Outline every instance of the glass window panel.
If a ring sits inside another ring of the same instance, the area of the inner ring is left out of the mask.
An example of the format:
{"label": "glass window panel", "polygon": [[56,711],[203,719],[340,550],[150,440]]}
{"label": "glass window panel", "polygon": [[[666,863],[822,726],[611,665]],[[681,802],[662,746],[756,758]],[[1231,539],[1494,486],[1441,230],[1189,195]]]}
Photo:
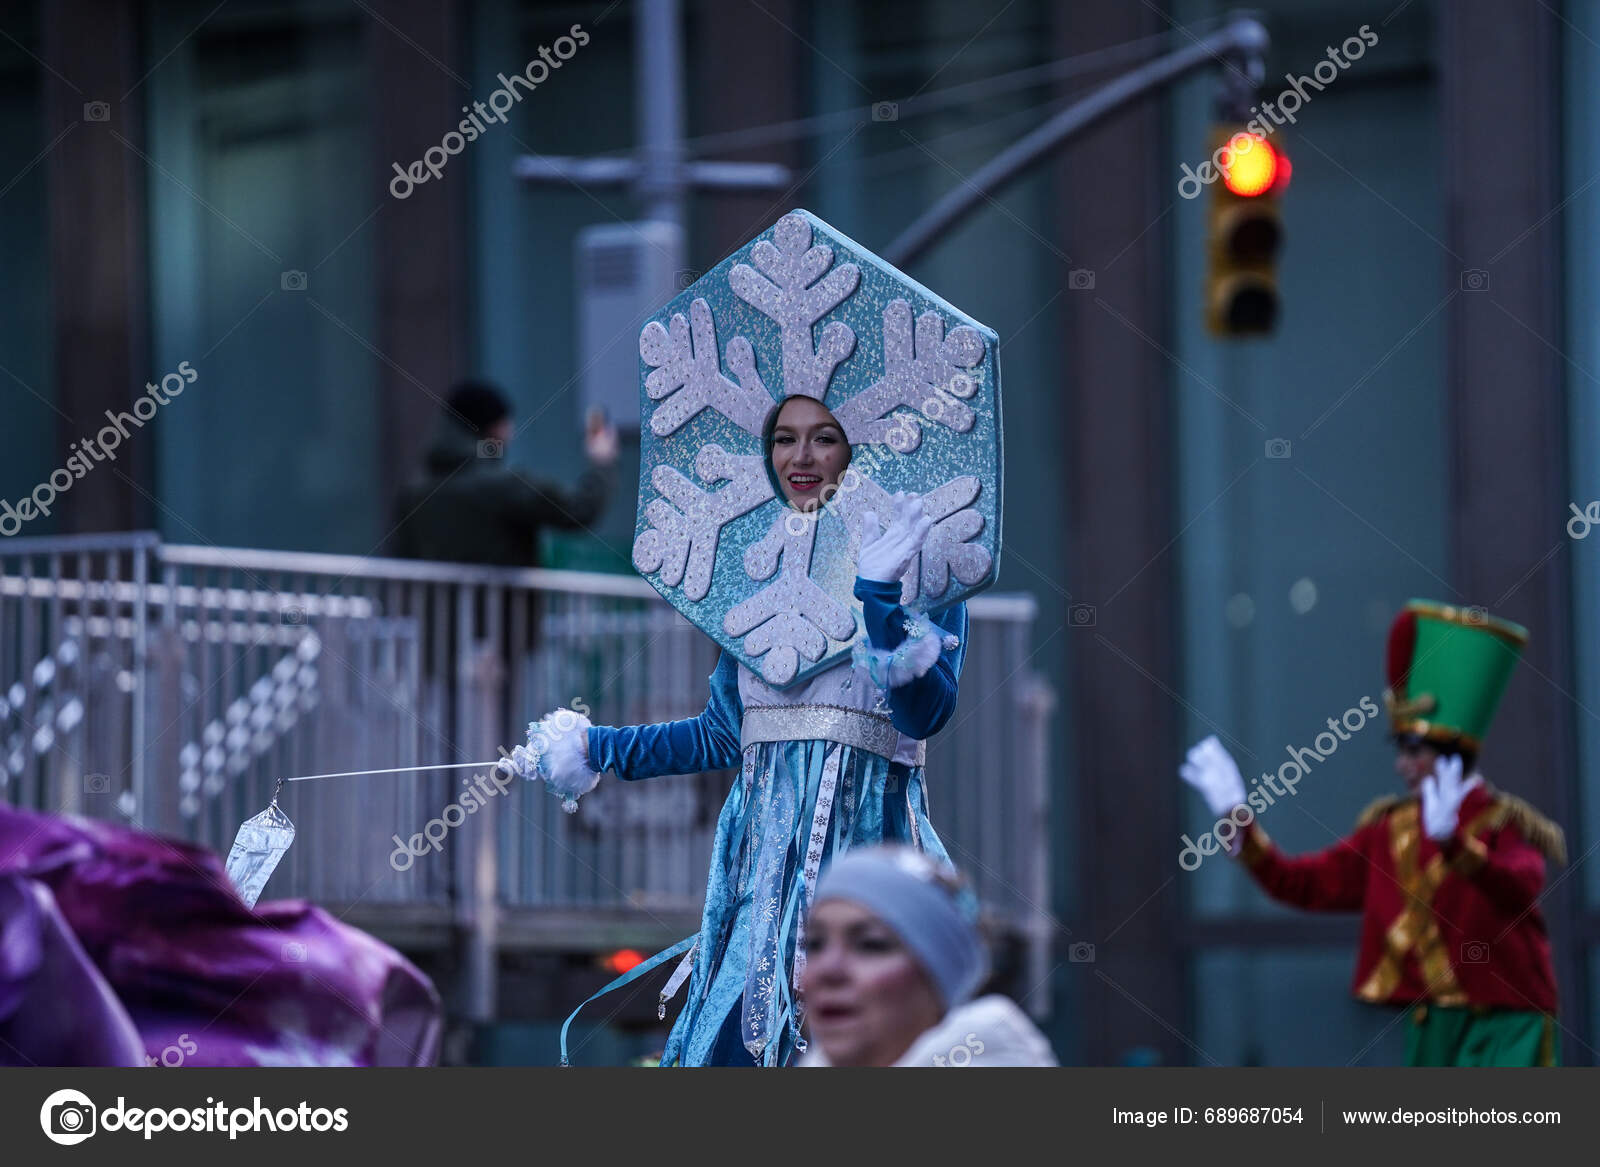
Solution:
{"label": "glass window panel", "polygon": [[388,198],[374,178],[382,164],[373,159],[363,12],[334,2],[233,5],[208,17],[208,4],[150,5],[149,44],[166,57],[147,79],[151,295],[155,379],[189,361],[197,380],[159,416],[158,525],[170,541],[370,553],[387,530],[388,503],[378,493],[377,328],[373,216]]}

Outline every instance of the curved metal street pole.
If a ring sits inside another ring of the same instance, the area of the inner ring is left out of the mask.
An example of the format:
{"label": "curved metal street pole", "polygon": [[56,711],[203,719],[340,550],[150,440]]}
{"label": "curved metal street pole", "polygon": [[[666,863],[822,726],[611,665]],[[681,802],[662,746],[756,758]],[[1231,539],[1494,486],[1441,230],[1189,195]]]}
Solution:
{"label": "curved metal street pole", "polygon": [[1252,65],[1248,71],[1253,82],[1259,80],[1259,62],[1270,42],[1266,28],[1256,19],[1238,16],[1222,29],[1187,47],[1147,63],[1117,79],[1067,109],[1006,149],[934,204],[883,251],[883,258],[902,271],[979,203],[986,200],[1074,136],[1130,102],[1203,67],[1220,57],[1242,57]]}

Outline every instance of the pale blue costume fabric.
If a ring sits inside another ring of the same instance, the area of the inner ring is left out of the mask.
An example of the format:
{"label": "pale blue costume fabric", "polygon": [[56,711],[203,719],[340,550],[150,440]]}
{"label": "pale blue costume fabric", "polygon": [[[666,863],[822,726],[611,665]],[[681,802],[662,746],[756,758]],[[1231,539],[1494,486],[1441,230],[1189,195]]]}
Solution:
{"label": "pale blue costume fabric", "polygon": [[[849,708],[888,719],[900,736],[898,747],[881,753],[827,738],[741,743],[746,711],[769,702],[781,712],[786,696],[768,688],[724,650],[710,681],[710,698],[703,714],[674,722],[632,727],[591,727],[587,742],[590,766],[628,780],[739,767],[741,772],[719,816],[701,926],[685,998],[665,1049],[662,1065],[791,1064],[800,1030],[796,954],[811,890],[806,878],[808,855],[820,854],[820,870],[847,848],[881,842],[903,842],[947,863],[950,859],[929,820],[923,769],[911,748],[943,727],[954,711],[969,627],[964,603],[930,614],[936,624],[959,639],[923,676],[885,693],[848,660],[816,678],[796,700],[824,701],[801,709]],[[900,605],[901,584],[856,580],[867,637],[876,648],[893,649],[904,639],[911,614]]]}

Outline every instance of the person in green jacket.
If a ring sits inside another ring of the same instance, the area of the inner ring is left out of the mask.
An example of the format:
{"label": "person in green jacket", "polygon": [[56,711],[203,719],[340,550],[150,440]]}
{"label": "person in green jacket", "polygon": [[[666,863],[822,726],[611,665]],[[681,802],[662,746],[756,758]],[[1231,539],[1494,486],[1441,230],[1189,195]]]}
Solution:
{"label": "person in green jacket", "polygon": [[597,409],[588,416],[584,446],[590,464],[573,490],[525,476],[507,462],[506,453],[515,431],[509,402],[503,393],[488,383],[468,380],[453,388],[426,456],[423,475],[403,489],[397,501],[394,554],[406,558],[507,566],[538,566],[540,530],[547,527],[570,530],[587,528],[602,512],[614,488],[618,441],[615,427]]}

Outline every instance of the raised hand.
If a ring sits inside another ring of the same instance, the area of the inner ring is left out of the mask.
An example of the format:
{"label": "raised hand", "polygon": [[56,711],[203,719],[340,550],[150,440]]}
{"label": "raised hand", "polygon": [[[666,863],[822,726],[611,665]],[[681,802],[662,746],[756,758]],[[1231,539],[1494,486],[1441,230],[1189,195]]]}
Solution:
{"label": "raised hand", "polygon": [[601,465],[608,465],[618,459],[619,439],[617,430],[602,410],[597,407],[590,410],[586,419],[586,429],[584,442],[586,455],[592,461]]}
{"label": "raised hand", "polygon": [[1460,805],[1473,784],[1464,780],[1462,759],[1457,755],[1441,755],[1436,761],[1433,773],[1421,781],[1421,802],[1424,831],[1436,842],[1442,842],[1454,835],[1457,828]]}
{"label": "raised hand", "polygon": [[862,539],[858,562],[858,575],[864,579],[880,582],[898,582],[905,575],[920,552],[934,521],[924,513],[920,495],[897,492],[892,498],[894,512],[888,527],[879,533],[879,521],[875,511],[864,512]]}
{"label": "raised hand", "polygon": [[1201,793],[1211,813],[1220,819],[1245,802],[1246,792],[1240,772],[1234,760],[1214,734],[1200,741],[1188,751],[1185,763],[1178,768],[1182,779]]}

